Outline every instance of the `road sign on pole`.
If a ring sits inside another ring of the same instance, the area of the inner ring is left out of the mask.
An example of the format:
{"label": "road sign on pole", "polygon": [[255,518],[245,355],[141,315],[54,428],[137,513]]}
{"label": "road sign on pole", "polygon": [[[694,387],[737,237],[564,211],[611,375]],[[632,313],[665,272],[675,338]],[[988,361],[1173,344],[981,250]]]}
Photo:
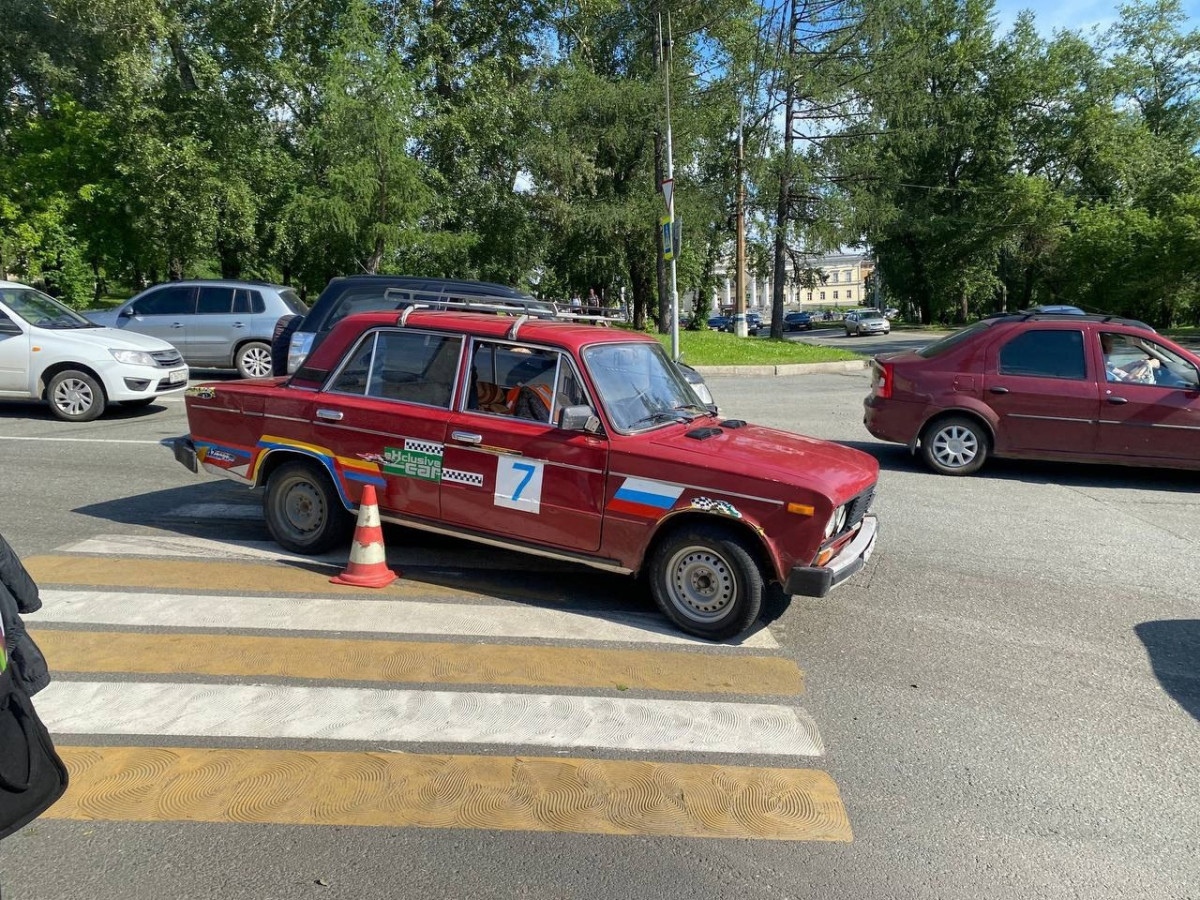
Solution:
{"label": "road sign on pole", "polygon": [[662,182],[661,186],[666,208],[666,214],[668,218],[673,218],[673,179],[669,178]]}
{"label": "road sign on pole", "polygon": [[673,226],[669,216],[664,216],[660,218],[660,227],[662,232],[663,258],[668,261],[674,259],[675,251],[675,244],[673,238]]}

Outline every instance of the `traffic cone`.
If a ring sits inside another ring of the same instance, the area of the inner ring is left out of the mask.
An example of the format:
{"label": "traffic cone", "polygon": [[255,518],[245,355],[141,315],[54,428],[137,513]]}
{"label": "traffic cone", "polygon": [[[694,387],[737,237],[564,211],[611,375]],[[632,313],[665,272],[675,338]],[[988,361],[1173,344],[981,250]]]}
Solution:
{"label": "traffic cone", "polygon": [[375,489],[373,485],[367,484],[363,488],[348,566],[342,573],[330,579],[332,583],[359,587],[382,588],[392,583],[399,576],[387,567],[385,551]]}

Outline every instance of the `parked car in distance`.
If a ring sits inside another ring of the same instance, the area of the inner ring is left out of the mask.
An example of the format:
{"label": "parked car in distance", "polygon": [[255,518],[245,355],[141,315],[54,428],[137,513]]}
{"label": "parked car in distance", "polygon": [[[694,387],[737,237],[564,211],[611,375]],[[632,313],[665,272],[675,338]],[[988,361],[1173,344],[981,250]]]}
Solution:
{"label": "parked car in distance", "polygon": [[21,284],[0,280],[0,398],[40,399],[49,403],[54,416],[66,421],[85,422],[99,417],[109,405],[146,406],[159,397],[184,390],[190,372],[176,348],[156,338],[99,326],[42,292]]}
{"label": "parked car in distance", "polygon": [[1087,313],[1082,309],[1073,305],[1057,304],[1051,304],[1047,305],[1036,305],[1025,310],[1021,313],[1031,313],[1077,315],[1086,315]]}
{"label": "parked car in distance", "polygon": [[191,388],[186,398],[189,433],[174,442],[175,457],[193,471],[204,470],[264,490],[264,515],[274,539],[293,552],[317,554],[347,540],[364,484],[375,486],[382,520],[628,575],[645,572],[659,609],[682,629],[711,640],[741,635],[758,619],[766,583],[779,582],[786,593],[821,597],[864,566],[876,541],[876,521],[869,511],[879,473],[876,459],[853,448],[721,417],[701,405],[659,342],[650,335],[559,320],[411,308],[349,316],[338,322],[290,379],[209,383]]}
{"label": "parked car in distance", "polygon": [[786,313],[784,317],[783,329],[786,333],[790,331],[811,330],[815,327],[812,314],[806,311],[795,311]]}
{"label": "parked car in distance", "polygon": [[843,320],[846,336],[857,336],[865,334],[886,334],[890,333],[891,326],[890,322],[879,309],[860,309],[847,311],[844,316]]}
{"label": "parked car in distance", "polygon": [[730,328],[732,321],[730,317],[723,315],[715,315],[708,318],[707,323],[710,329],[718,331],[726,331]]}
{"label": "parked car in distance", "polygon": [[304,314],[308,309],[292,288],[257,282],[221,280],[185,280],[154,285],[112,310],[89,310],[85,314],[93,322],[126,331],[154,336],[173,344],[192,367],[236,369],[241,378],[271,376],[271,341],[276,322],[284,315]]}
{"label": "parked car in distance", "polygon": [[880,355],[874,359],[871,394],[865,400],[864,425],[876,438],[909,445],[936,473],[960,475],[976,472],[990,456],[1200,469],[1200,357],[1130,320],[1098,315],[1027,314],[985,319],[916,351]]}
{"label": "parked car in distance", "polygon": [[883,310],[884,316],[889,320],[893,320],[899,316],[899,309],[894,307],[888,307]]}

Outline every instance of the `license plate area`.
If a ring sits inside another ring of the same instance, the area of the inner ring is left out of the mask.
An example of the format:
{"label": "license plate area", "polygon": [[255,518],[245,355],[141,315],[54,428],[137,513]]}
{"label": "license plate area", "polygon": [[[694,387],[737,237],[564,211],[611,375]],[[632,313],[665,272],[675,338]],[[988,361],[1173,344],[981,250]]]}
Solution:
{"label": "license plate area", "polygon": [[167,384],[178,384],[185,383],[187,380],[188,369],[179,369],[169,373],[167,380]]}

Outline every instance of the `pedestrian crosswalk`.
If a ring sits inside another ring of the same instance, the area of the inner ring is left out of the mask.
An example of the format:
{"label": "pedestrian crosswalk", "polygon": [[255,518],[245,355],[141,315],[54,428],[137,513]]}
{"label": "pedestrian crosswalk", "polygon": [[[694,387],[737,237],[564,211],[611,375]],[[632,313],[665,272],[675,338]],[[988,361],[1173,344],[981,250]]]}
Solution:
{"label": "pedestrian crosswalk", "polygon": [[[803,674],[765,627],[734,645],[711,645],[677,632],[647,609],[599,610],[571,602],[563,589],[497,596],[422,574],[434,570],[497,569],[494,554],[484,566],[471,548],[410,548],[389,554],[389,564],[412,568],[408,576],[377,592],[331,585],[334,563],[289,555],[271,544],[169,536],[100,535],[24,561],[42,590],[43,609],[27,623],[52,664],[56,680],[35,701],[72,772],[72,788],[48,815],[66,819],[426,827],[839,841],[853,837],[846,811],[833,778],[811,765],[826,752],[817,723],[802,706]],[[549,567],[514,555],[513,564]],[[563,572],[559,586],[579,577]]]}

